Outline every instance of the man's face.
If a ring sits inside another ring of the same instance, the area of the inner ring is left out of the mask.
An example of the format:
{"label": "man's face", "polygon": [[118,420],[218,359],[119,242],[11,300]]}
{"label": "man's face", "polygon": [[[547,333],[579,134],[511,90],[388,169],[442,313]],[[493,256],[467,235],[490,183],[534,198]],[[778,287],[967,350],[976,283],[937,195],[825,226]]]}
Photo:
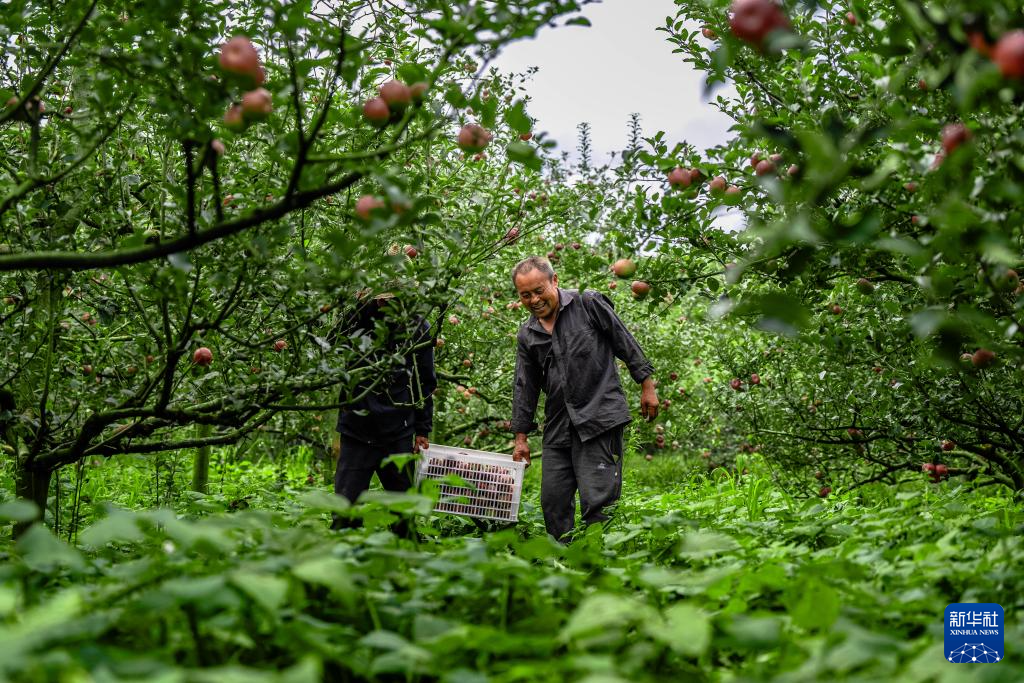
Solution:
{"label": "man's face", "polygon": [[551,279],[542,271],[535,269],[531,269],[517,275],[515,283],[520,299],[524,306],[528,307],[534,316],[542,320],[552,319],[559,307],[557,283],[557,274]]}

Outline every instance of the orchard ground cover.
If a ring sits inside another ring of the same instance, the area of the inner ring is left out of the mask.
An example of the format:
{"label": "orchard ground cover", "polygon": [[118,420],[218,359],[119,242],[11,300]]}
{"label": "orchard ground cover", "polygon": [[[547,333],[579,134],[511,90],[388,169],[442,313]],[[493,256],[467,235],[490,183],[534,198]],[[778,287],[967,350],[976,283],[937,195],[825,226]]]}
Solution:
{"label": "orchard ground cover", "polygon": [[[1008,496],[919,479],[896,486],[876,485],[826,498],[790,496],[772,482],[770,468],[757,454],[740,459],[747,476],[718,469],[708,474],[693,460],[669,455],[649,462],[635,452],[627,457],[624,499],[610,528],[593,527],[566,549],[545,538],[538,503],[539,468],[530,468],[521,523],[512,529],[482,531],[457,517],[423,517],[430,497],[376,495],[360,511],[367,526],[339,534],[328,530],[327,512],[344,507],[322,486],[307,486],[301,471],[285,476],[272,463],[256,467],[245,492],[250,508],[232,512],[228,496],[183,496],[175,510],[108,508],[69,545],[39,525],[7,549],[0,589],[4,610],[2,670],[11,680],[356,680],[531,681],[790,680],[1013,681],[1024,673],[1024,630],[1016,623],[1006,630],[1006,658],[996,667],[948,666],[942,654],[942,607],[953,601],[1001,602],[1008,613],[1020,608],[1023,509]],[[386,529],[396,515],[417,519],[418,541],[401,540]],[[92,479],[96,488],[125,479],[123,471],[100,471]],[[17,503],[7,502],[0,510],[7,519],[19,515]]]}
{"label": "orchard ground cover", "polygon": [[[629,144],[608,166],[594,166],[586,124],[580,127],[579,161],[566,159],[530,115],[529,74],[501,74],[488,61],[508,42],[585,20],[572,0],[280,3],[263,0],[27,2],[1,5],[0,154],[0,510],[14,533],[3,541],[0,595],[3,675],[19,680],[369,679],[386,680],[1020,680],[1020,492],[1024,490],[1024,290],[1018,273],[1024,265],[1024,36],[1020,2],[797,2],[680,0],[659,30],[685,64],[706,74],[709,102],[734,120],[732,139],[705,150],[629,121]],[[389,317],[429,320],[440,377],[433,441],[508,453],[515,328],[527,317],[508,284],[514,262],[546,253],[564,285],[605,292],[654,363],[663,408],[657,421],[631,427],[626,495],[611,528],[590,530],[565,549],[542,537],[534,467],[529,474],[522,521],[512,529],[482,528],[458,517],[427,517],[431,493],[371,497],[363,530],[331,535],[324,520],[342,504],[329,491],[335,415],[396,370],[407,347],[382,355],[375,335],[344,333],[345,322],[369,295],[390,292]],[[952,601],[1000,602],[1007,611],[1007,658],[979,669],[948,665],[939,648],[942,608]],[[399,541],[386,528],[401,515],[414,517],[419,542]]]}

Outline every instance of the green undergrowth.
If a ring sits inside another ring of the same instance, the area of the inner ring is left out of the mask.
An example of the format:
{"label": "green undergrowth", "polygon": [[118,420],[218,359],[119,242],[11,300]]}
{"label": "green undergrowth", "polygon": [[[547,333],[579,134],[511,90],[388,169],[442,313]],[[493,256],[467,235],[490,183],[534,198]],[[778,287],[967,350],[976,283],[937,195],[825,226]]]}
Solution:
{"label": "green undergrowth", "polygon": [[[935,486],[923,480],[817,498],[780,491],[763,464],[752,458],[745,476],[721,470],[703,474],[688,458],[661,455],[652,462],[627,457],[624,497],[609,528],[591,527],[566,548],[546,539],[538,505],[539,465],[528,470],[520,523],[507,529],[448,516],[429,516],[430,496],[372,491],[363,505],[350,510],[323,485],[306,486],[297,475],[252,483],[252,491],[179,496],[177,508],[137,510],[110,507],[70,544],[37,525],[15,544],[0,545],[0,677],[16,681],[446,681],[814,681],[1024,681],[1024,627],[1017,616],[1024,603],[1022,508],[1011,496],[993,488],[969,490],[954,480]],[[994,666],[949,665],[943,657],[943,610],[951,602],[1000,602],[1007,615],[1005,659]],[[327,529],[330,512],[361,515],[364,528],[334,533]],[[402,539],[389,530],[400,517],[417,528],[416,539]],[[22,504],[10,501],[0,507],[5,520],[29,514]],[[237,493],[248,496],[248,508],[237,505]]]}

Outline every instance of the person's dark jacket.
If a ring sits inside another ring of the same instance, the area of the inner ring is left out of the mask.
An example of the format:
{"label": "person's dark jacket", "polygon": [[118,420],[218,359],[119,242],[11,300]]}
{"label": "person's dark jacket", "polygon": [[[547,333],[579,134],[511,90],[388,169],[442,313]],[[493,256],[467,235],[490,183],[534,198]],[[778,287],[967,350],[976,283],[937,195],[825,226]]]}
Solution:
{"label": "person's dark jacket", "polygon": [[628,404],[620,383],[615,358],[622,359],[635,383],[640,383],[655,372],[653,366],[644,355],[638,343],[615,313],[611,303],[603,294],[590,290],[583,292],[559,289],[559,308],[553,334],[548,334],[533,315],[519,329],[513,400],[512,432],[527,433],[537,428],[534,417],[541,390],[546,393],[544,444],[548,446],[560,445],[568,440],[568,422],[575,428],[582,441],[587,441],[612,428],[628,423],[630,419]]}
{"label": "person's dark jacket", "polygon": [[[364,397],[340,411],[336,427],[342,436],[370,444],[392,443],[415,435],[428,436],[432,430],[433,402],[432,395],[437,385],[429,323],[421,319],[416,322],[411,336],[403,339],[393,323],[388,326],[386,340],[375,339],[380,349],[371,355],[369,362],[379,361],[390,356],[401,347],[418,347],[413,351],[405,354],[403,364],[397,367],[391,366],[389,375]],[[372,302],[359,311],[354,325],[349,331],[350,335],[366,334],[373,339],[380,314]],[[359,395],[373,382],[371,377],[357,385],[354,395]],[[345,401],[347,391],[343,387],[340,400]]]}

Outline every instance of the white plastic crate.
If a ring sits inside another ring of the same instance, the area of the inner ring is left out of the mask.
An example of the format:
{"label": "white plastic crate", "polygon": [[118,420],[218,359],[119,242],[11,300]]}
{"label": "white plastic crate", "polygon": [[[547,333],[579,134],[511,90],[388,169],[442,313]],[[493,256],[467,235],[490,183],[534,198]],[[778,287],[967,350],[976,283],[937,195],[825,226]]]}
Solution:
{"label": "white plastic crate", "polygon": [[424,451],[418,465],[416,479],[417,485],[425,479],[443,479],[449,475],[456,475],[466,482],[466,487],[444,482],[440,483],[440,497],[434,511],[487,519],[515,522],[518,517],[525,463],[513,461],[510,455],[432,444],[429,449]]}

